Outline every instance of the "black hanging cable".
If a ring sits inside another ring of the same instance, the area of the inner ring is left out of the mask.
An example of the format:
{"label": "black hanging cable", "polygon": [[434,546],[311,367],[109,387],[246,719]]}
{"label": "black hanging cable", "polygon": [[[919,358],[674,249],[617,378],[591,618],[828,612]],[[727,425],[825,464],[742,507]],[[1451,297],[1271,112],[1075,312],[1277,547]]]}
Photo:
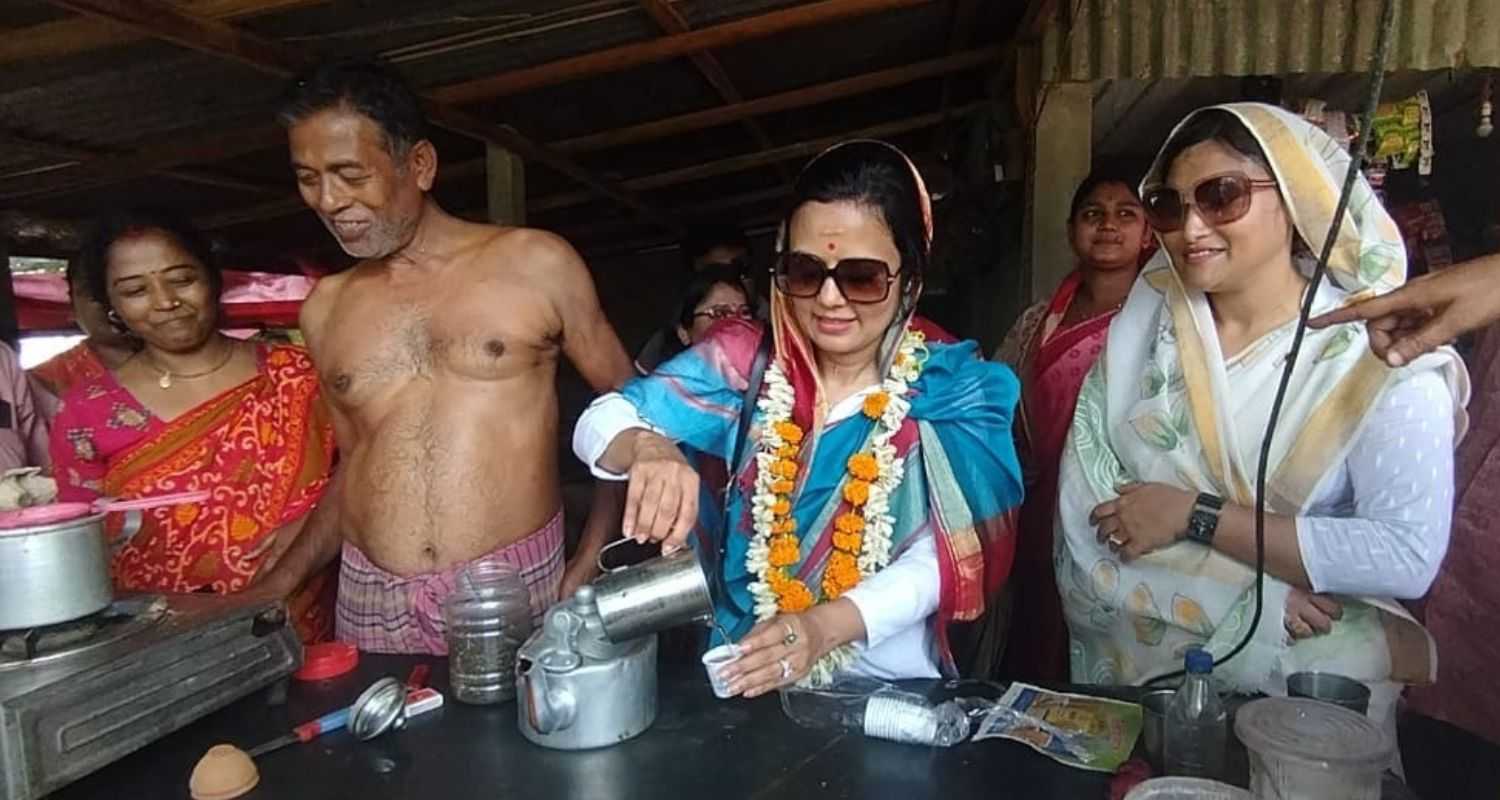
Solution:
{"label": "black hanging cable", "polygon": [[[1358,135],[1350,153],[1350,162],[1330,227],[1304,297],[1290,351],[1287,356],[1262,441],[1257,470],[1254,521],[1256,557],[1254,614],[1243,637],[1229,652],[1215,660],[1215,668],[1240,654],[1252,640],[1263,614],[1265,565],[1265,487],[1272,444],[1283,403],[1301,348],[1314,303],[1363,164],[1371,133],[1373,117],[1379,103],[1394,23],[1394,0],[1384,0],[1375,52],[1372,60],[1366,102],[1360,118]],[[1175,679],[1185,674],[1182,669],[1146,680],[1147,685]]]}

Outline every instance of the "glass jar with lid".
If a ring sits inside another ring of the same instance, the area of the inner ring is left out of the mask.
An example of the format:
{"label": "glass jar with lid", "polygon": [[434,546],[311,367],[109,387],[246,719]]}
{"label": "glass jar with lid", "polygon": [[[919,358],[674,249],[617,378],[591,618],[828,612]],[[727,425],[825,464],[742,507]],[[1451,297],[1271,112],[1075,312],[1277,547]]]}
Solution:
{"label": "glass jar with lid", "polygon": [[462,702],[476,704],[500,703],[515,697],[515,655],[532,630],[530,594],[515,565],[496,561],[482,561],[471,564],[461,572],[454,592],[444,601],[443,608],[449,654],[451,696]]}

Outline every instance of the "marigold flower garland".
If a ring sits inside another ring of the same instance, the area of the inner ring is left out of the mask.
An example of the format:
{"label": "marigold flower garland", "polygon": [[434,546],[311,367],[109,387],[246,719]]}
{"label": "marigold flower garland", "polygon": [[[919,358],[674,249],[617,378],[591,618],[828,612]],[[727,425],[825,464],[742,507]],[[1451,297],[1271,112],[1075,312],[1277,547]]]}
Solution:
{"label": "marigold flower garland", "polygon": [[[889,510],[890,498],[905,475],[892,441],[910,410],[907,394],[920,373],[926,355],[925,338],[920,332],[906,331],[881,389],[864,398],[862,412],[877,423],[868,450],[851,456],[846,465],[847,475],[841,494],[850,509],[836,516],[832,546],[819,586],[822,601],[834,600],[889,563],[895,519]],[[773,364],[765,371],[765,391],[757,405],[763,415],[762,434],[757,451],[757,474],[751,505],[754,535],[747,551],[747,566],[756,579],[750,586],[758,621],[765,621],[780,613],[801,613],[819,602],[805,582],[794,576],[802,554],[792,510],[799,468],[798,459],[806,433],[790,419],[796,394],[779,365]],[[845,644],[819,659],[806,680],[813,685],[824,685],[856,658],[854,648]]]}

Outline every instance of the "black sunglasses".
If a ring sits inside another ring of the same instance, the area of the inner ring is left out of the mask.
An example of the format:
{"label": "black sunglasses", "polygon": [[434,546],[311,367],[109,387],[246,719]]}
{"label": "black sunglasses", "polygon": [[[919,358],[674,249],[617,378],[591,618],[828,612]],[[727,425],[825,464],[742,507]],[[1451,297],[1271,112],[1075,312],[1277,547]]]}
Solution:
{"label": "black sunglasses", "polygon": [[1190,191],[1194,202],[1188,203],[1179,191],[1167,186],[1150,187],[1144,194],[1142,199],[1148,221],[1157,232],[1176,232],[1185,226],[1189,209],[1195,207],[1204,221],[1211,225],[1228,224],[1243,218],[1251,208],[1253,193],[1257,190],[1278,186],[1275,180],[1253,178],[1241,172],[1231,172],[1208,177],[1197,183]]}
{"label": "black sunglasses", "polygon": [[815,256],[806,253],[790,252],[778,256],[774,274],[776,284],[779,290],[791,297],[808,298],[817,296],[826,281],[832,279],[843,297],[850,303],[869,304],[882,302],[888,297],[891,285],[897,275],[884,260],[869,258],[845,258],[830,266]]}

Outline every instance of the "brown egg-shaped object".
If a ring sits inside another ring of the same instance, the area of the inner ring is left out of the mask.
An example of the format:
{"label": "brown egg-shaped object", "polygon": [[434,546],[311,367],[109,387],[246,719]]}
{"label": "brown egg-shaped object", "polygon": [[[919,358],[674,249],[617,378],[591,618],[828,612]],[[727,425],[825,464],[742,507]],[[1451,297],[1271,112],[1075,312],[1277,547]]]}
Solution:
{"label": "brown egg-shaped object", "polygon": [[232,800],[252,790],[259,782],[259,774],[256,765],[246,752],[231,744],[220,744],[210,748],[193,769],[189,783],[190,794],[193,800]]}

